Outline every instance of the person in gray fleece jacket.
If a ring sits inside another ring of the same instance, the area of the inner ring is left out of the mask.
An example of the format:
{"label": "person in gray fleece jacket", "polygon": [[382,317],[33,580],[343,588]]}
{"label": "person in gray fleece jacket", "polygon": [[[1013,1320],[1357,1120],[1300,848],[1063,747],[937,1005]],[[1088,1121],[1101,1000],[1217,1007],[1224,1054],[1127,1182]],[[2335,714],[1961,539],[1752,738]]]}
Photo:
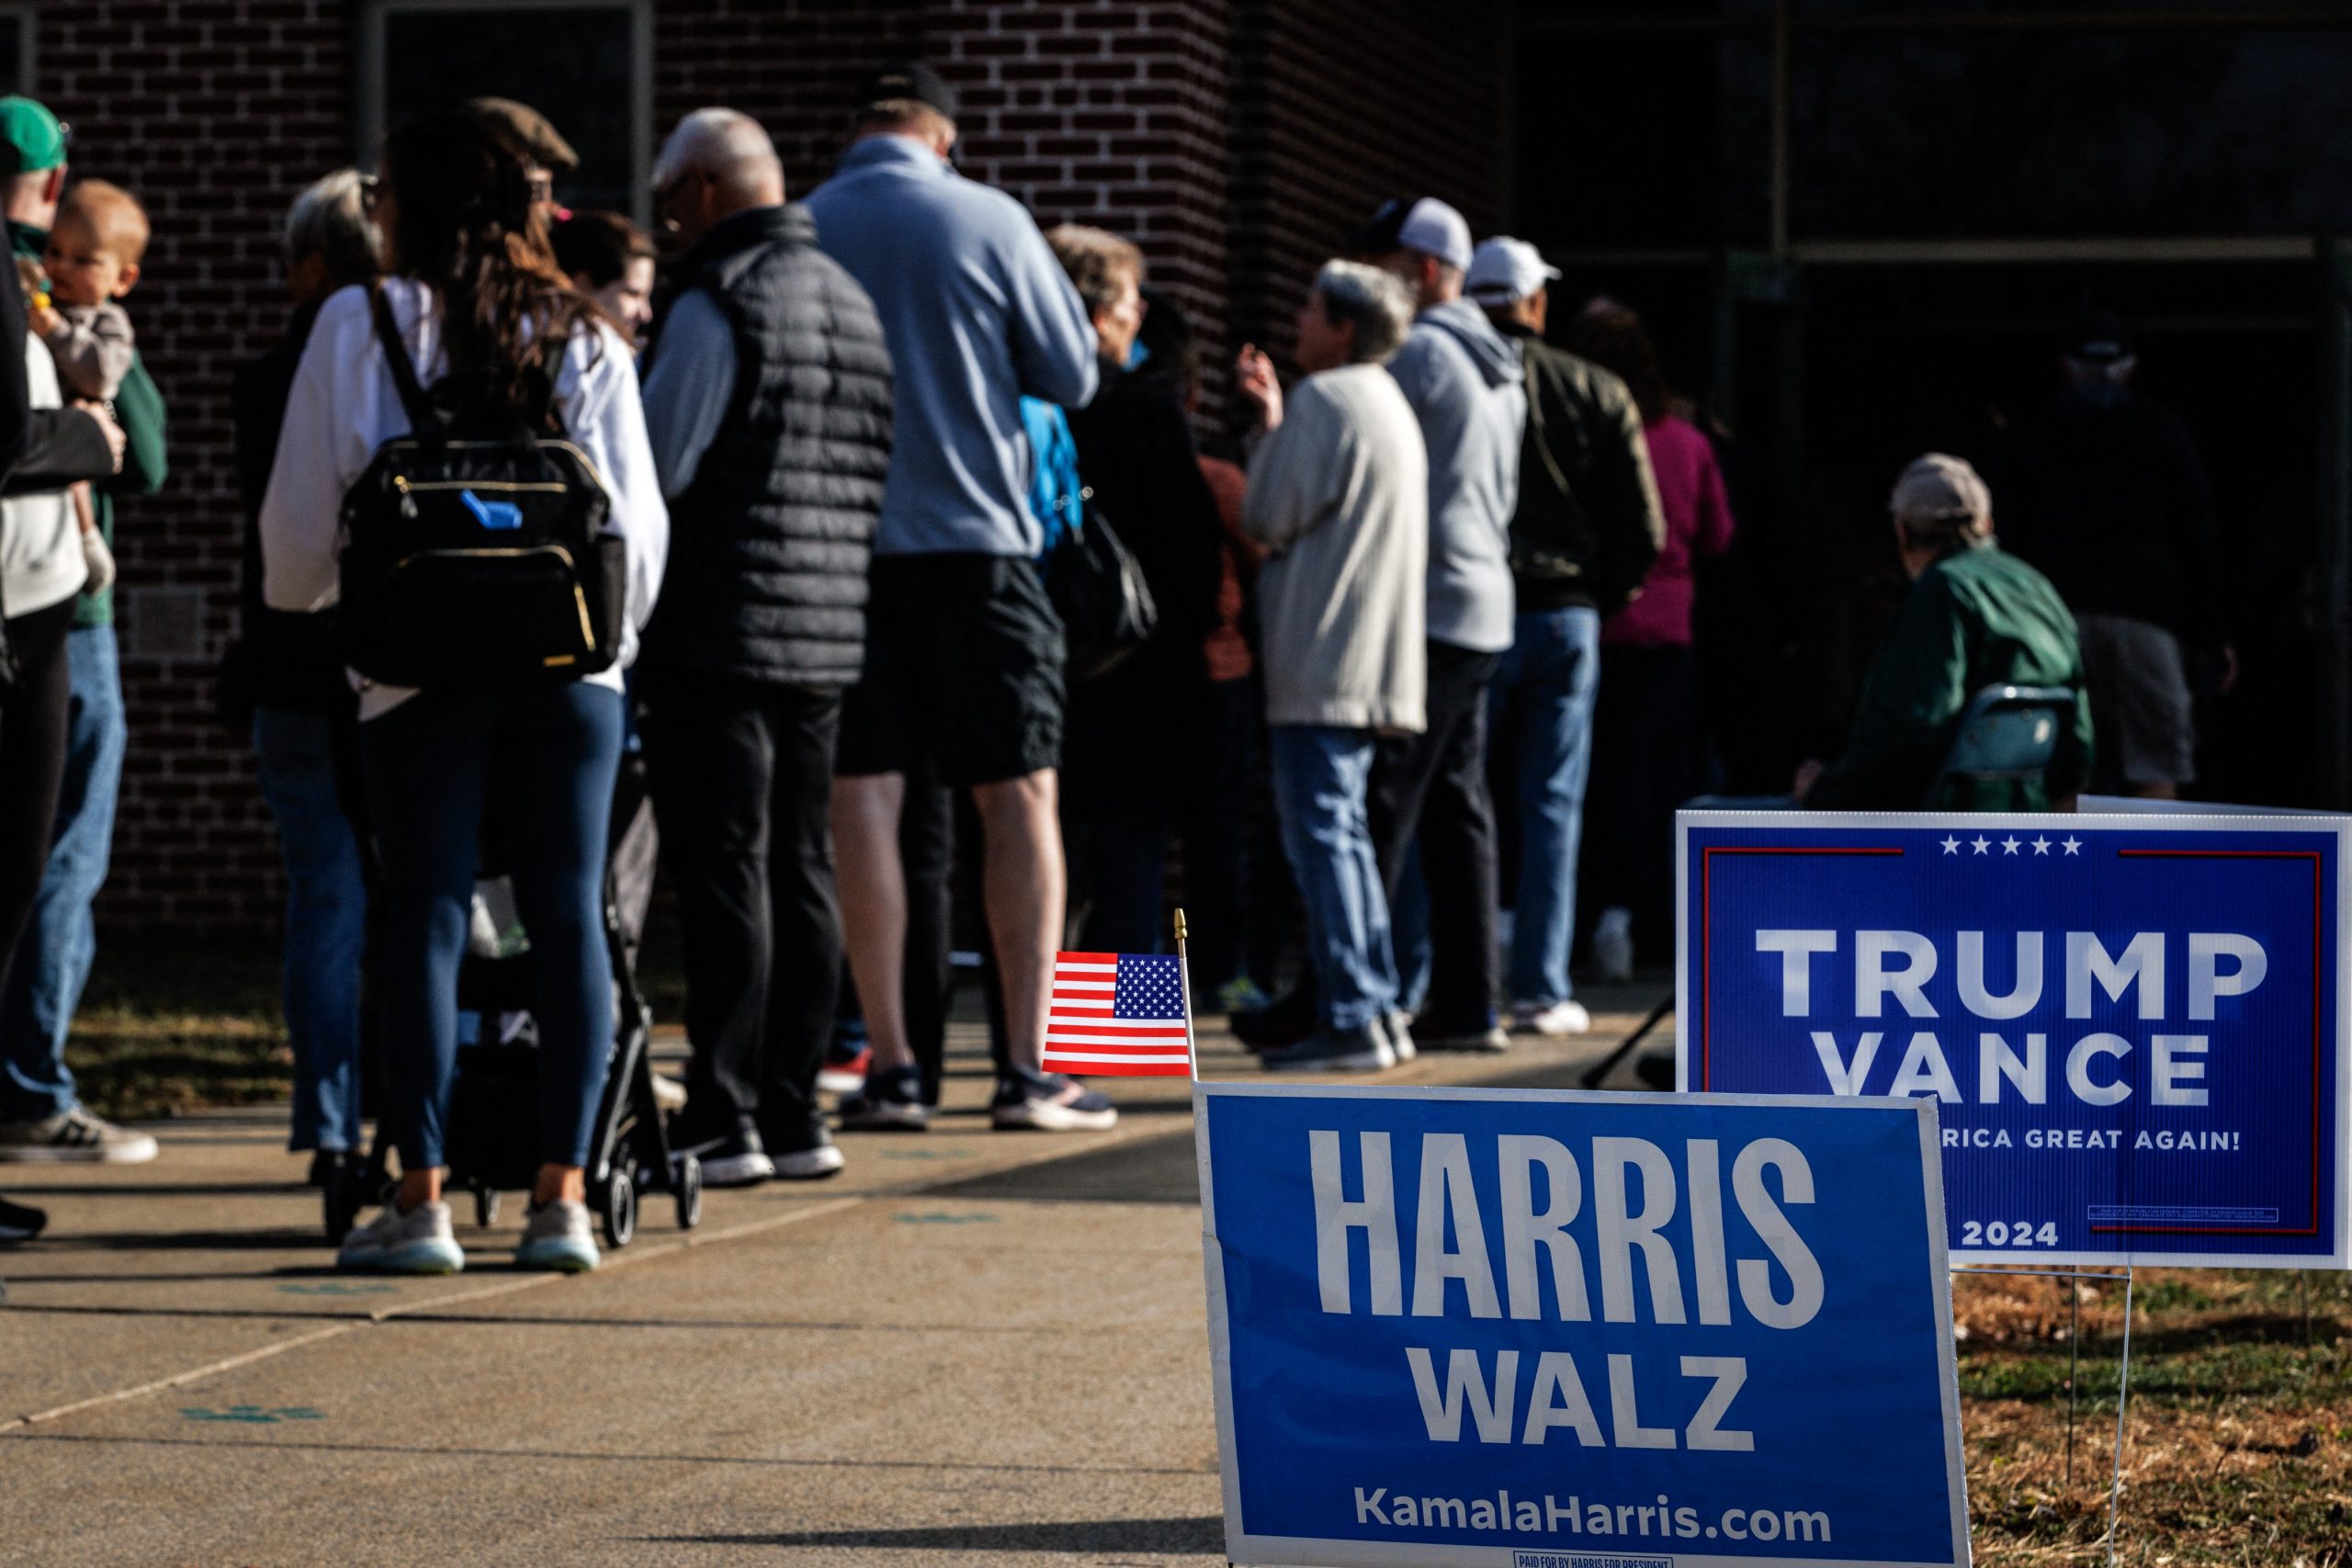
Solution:
{"label": "person in gray fleece jacket", "polygon": [[1385,887],[1370,835],[1366,794],[1379,737],[1417,733],[1424,728],[1424,583],[1428,550],[1427,474],[1422,441],[1408,404],[1382,363],[1395,351],[1410,320],[1410,300],[1392,278],[1371,268],[1337,261],[1324,267],[1298,315],[1297,363],[1310,374],[1294,389],[1288,412],[1265,355],[1245,348],[1238,369],[1241,388],[1271,431],[1252,463],[1241,528],[1270,550],[1258,585],[1274,790],[1283,837],[1305,905],[1318,1011],[1306,1037],[1263,1058],[1273,1068],[1375,1069],[1396,1060],[1386,1021],[1398,997]]}
{"label": "person in gray fleece jacket", "polygon": [[1429,460],[1427,726],[1420,735],[1383,740],[1370,787],[1370,819],[1375,846],[1393,899],[1401,893],[1417,837],[1427,893],[1427,919],[1401,920],[1398,959],[1409,975],[1425,939],[1429,986],[1413,1031],[1422,1046],[1498,1051],[1508,1043],[1498,1016],[1499,966],[1495,925],[1498,889],[1496,830],[1487,779],[1487,689],[1515,632],[1510,526],[1517,503],[1526,401],[1521,354],[1461,291],[1472,254],[1466,222],[1445,203],[1427,198],[1388,204],[1355,243],[1361,256],[1403,280],[1420,308],[1413,328],[1389,367],[1420,424]]}

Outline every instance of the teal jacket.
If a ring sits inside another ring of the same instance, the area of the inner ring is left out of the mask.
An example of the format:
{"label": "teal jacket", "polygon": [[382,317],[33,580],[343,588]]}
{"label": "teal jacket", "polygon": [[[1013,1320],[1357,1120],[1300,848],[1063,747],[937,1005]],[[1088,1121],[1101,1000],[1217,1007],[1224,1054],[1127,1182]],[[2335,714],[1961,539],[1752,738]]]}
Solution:
{"label": "teal jacket", "polygon": [[[1804,800],[1810,808],[1849,810],[2038,811],[2077,793],[2089,775],[2094,737],[2074,615],[2045,576],[1989,541],[1937,561],[1915,581],[1868,676],[1841,754],[1819,777]],[[1932,803],[1925,798],[1956,735],[1962,711],[1977,691],[1996,683],[2068,687],[2075,691],[2075,718],[2040,783],[1953,781]]]}
{"label": "teal jacket", "polygon": [[[118,389],[112,408],[127,437],[122,468],[118,474],[93,484],[93,509],[98,528],[111,547],[115,531],[115,497],[152,495],[161,489],[167,476],[165,409],[158,389],[141,360],[137,356]],[[99,592],[84,594],[77,603],[74,626],[110,626],[114,621],[112,588]]]}

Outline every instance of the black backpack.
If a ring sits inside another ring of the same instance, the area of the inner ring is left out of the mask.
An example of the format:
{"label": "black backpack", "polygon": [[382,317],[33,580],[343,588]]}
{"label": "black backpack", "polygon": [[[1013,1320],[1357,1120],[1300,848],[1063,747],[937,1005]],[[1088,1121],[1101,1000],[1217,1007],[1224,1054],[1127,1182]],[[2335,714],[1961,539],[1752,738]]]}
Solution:
{"label": "black backpack", "polygon": [[1084,491],[1078,517],[1046,558],[1045,581],[1047,595],[1065,628],[1066,678],[1072,682],[1087,682],[1110,671],[1150,639],[1159,626],[1159,612],[1139,562],[1091,502],[1091,491]]}
{"label": "black backpack", "polygon": [[413,432],[385,442],[345,495],[342,509],[341,616],[346,660],[363,676],[382,683],[431,689],[575,679],[611,668],[617,657],[628,581],[626,540],[607,529],[609,496],[586,456],[567,439],[551,412],[556,355],[550,355],[526,415],[492,414],[463,377],[446,377],[429,393],[421,386],[385,294],[371,290],[374,323]]}

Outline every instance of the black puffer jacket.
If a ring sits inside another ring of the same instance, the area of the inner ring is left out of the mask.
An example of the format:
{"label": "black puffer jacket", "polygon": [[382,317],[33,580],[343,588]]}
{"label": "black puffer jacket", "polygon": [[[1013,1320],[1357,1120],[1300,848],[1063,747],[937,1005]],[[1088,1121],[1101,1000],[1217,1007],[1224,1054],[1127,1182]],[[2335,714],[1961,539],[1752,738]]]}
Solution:
{"label": "black puffer jacket", "polygon": [[816,247],[814,222],[797,206],[743,211],[715,227],[680,264],[681,285],[708,292],[733,327],[738,374],[733,400],[687,491],[672,500],[672,551],[658,611],[645,639],[650,667],[779,684],[843,688],[857,681],[863,663],[870,547],[889,468],[893,411],[890,355],[869,298],[847,272]]}

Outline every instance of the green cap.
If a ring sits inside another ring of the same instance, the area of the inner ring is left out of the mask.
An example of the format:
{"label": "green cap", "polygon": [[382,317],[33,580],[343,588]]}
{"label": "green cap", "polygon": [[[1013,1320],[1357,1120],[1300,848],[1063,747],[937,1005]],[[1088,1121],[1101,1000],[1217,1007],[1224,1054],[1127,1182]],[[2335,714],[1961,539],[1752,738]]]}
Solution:
{"label": "green cap", "polygon": [[12,96],[0,98],[0,175],[44,172],[65,164],[68,135],[65,126],[43,105],[27,96]]}

